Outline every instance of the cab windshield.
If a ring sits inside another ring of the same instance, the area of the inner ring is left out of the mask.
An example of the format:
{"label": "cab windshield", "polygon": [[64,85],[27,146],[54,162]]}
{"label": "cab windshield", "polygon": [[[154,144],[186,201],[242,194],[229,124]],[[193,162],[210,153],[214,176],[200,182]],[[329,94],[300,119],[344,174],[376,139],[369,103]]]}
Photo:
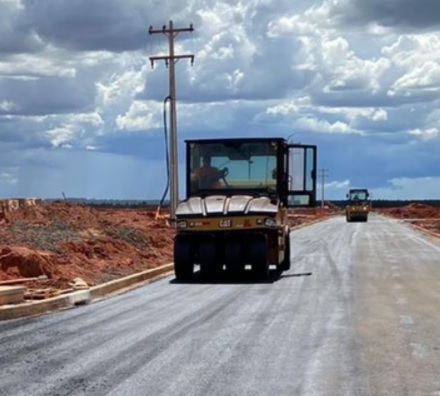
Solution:
{"label": "cab windshield", "polygon": [[355,202],[363,202],[368,201],[368,193],[365,191],[351,191],[349,195],[349,200]]}
{"label": "cab windshield", "polygon": [[209,195],[226,192],[224,190],[242,190],[252,194],[252,190],[276,191],[277,142],[234,142],[229,141],[212,143],[191,143],[189,151],[189,159],[190,195],[204,194]]}

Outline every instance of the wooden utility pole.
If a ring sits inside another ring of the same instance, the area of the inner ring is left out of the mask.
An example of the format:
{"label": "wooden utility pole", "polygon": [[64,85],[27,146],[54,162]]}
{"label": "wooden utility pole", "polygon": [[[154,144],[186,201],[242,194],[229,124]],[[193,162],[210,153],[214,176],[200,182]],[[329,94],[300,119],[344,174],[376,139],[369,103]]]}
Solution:
{"label": "wooden utility pole", "polygon": [[325,173],[328,172],[328,169],[320,169],[321,185],[321,208],[324,208],[324,198],[325,182],[325,178],[329,175]]}
{"label": "wooden utility pole", "polygon": [[169,86],[170,108],[170,137],[169,142],[170,164],[170,217],[173,221],[175,218],[175,212],[179,201],[178,174],[178,144],[176,118],[176,95],[175,72],[175,64],[180,59],[187,58],[191,60],[191,66],[194,61],[194,55],[175,55],[174,50],[174,41],[179,32],[190,32],[194,31],[192,23],[188,28],[174,28],[172,19],[171,21],[170,19],[168,29],[165,25],[160,29],[154,29],[150,25],[149,32],[150,35],[160,33],[167,35],[169,40],[169,56],[153,56],[149,57],[152,67],[154,67],[154,61],[164,60],[166,65],[169,69]]}

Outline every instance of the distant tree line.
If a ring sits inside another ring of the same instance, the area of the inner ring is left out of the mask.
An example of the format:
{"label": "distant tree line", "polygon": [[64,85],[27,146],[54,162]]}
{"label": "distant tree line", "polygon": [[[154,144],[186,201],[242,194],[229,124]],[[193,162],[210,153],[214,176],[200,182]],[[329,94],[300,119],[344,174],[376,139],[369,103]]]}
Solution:
{"label": "distant tree line", "polygon": [[[140,209],[155,210],[158,206],[160,202],[150,201],[126,201],[122,200],[120,201],[96,202],[90,202],[86,203],[86,204],[96,208],[109,209]],[[166,208],[170,205],[165,204],[161,207]]]}
{"label": "distant tree line", "polygon": [[[119,209],[142,209],[155,210],[158,206],[160,202],[159,200],[111,200],[76,198],[67,198],[66,201],[74,203],[86,204],[87,205],[98,208]],[[381,200],[372,200],[372,207],[375,208],[400,207],[412,204],[421,204],[433,206],[440,206],[440,200]],[[325,202],[344,208],[347,202],[346,200],[328,200]],[[169,202],[165,201],[162,207],[167,209],[169,206]],[[321,203],[318,199],[318,205]]]}
{"label": "distant tree line", "polygon": [[[45,202],[66,202],[73,203],[90,206],[98,208],[119,209],[128,209],[133,208],[155,210],[161,202],[158,200],[134,200],[98,199],[76,198],[67,198],[63,200],[57,199],[46,199]],[[161,207],[165,208],[169,207],[169,202],[165,201]]]}
{"label": "distant tree line", "polygon": [[[401,207],[406,206],[412,204],[421,204],[433,206],[440,206],[440,200],[372,200],[371,203],[373,208]],[[336,200],[332,201],[328,201],[336,205],[342,207],[346,205],[347,200]]]}

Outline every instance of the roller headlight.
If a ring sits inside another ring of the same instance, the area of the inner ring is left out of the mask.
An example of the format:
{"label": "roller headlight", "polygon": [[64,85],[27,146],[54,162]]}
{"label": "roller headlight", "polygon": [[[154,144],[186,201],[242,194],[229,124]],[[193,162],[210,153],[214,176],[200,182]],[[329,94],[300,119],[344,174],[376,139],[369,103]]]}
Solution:
{"label": "roller headlight", "polygon": [[177,228],[181,229],[185,229],[189,226],[188,225],[186,220],[179,220],[177,223]]}
{"label": "roller headlight", "polygon": [[265,226],[269,227],[273,227],[276,226],[276,222],[275,219],[270,218],[266,218],[264,221]]}

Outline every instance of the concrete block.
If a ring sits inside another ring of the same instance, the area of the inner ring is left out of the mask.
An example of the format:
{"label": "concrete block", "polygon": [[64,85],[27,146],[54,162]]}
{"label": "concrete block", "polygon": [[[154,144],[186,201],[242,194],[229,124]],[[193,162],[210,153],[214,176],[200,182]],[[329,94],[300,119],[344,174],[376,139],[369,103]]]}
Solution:
{"label": "concrete block", "polygon": [[24,294],[26,290],[26,287],[22,286],[0,286],[0,305],[5,305],[22,303],[24,300]]}
{"label": "concrete block", "polygon": [[68,295],[70,304],[73,305],[78,305],[87,304],[89,303],[91,299],[90,292],[89,290],[84,290],[80,291],[74,292]]}

